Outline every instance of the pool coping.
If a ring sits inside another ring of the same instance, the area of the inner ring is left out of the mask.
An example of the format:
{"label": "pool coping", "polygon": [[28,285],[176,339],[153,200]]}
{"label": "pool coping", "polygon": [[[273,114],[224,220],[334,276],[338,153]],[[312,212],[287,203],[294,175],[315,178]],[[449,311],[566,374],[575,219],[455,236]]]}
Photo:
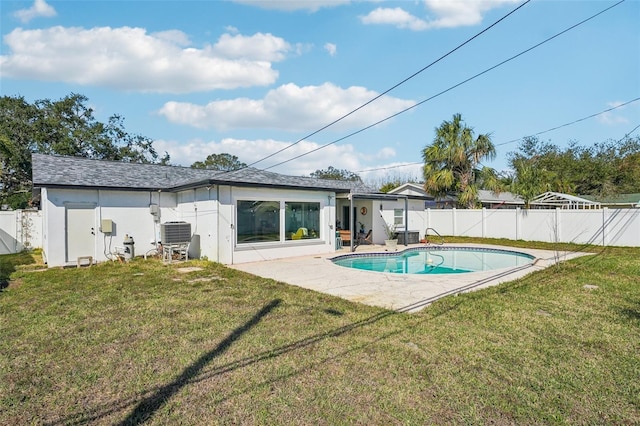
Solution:
{"label": "pool coping", "polygon": [[[531,264],[489,271],[438,275],[418,275],[377,272],[346,268],[333,263],[330,259],[350,253],[348,249],[322,255],[296,257],[230,265],[230,267],[256,275],[343,298],[351,301],[401,312],[417,312],[442,297],[484,288],[520,278],[533,272],[563,261],[590,254],[591,253],[544,250],[485,244],[461,244],[447,243],[446,247],[461,247],[484,248],[514,251],[532,255],[535,259]],[[385,253],[385,247],[376,245],[358,247],[358,253]],[[407,248],[425,246],[414,244],[406,247],[399,247],[398,253]]]}

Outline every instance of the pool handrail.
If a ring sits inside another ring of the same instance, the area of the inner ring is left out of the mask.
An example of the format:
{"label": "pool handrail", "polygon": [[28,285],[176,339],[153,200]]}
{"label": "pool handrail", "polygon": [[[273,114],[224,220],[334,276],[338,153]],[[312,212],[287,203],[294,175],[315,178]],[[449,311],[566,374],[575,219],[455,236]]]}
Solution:
{"label": "pool handrail", "polygon": [[[428,227],[425,231],[425,245],[435,244],[438,245],[444,245],[445,242],[444,239],[434,228]],[[442,241],[433,243],[428,239],[428,234],[429,230],[433,231],[440,239]]]}

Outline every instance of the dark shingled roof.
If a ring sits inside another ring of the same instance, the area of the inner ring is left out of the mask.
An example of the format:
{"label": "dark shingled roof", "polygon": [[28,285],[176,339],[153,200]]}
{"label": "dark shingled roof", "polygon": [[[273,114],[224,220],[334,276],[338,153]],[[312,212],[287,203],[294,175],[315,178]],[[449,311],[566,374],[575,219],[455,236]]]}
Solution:
{"label": "dark shingled roof", "polygon": [[229,184],[239,186],[249,186],[327,190],[338,192],[347,192],[351,189],[359,192],[371,190],[361,183],[356,182],[320,179],[283,175],[252,168],[247,168],[230,172],[225,172],[181,167],[99,160],[76,157],[32,154],[33,187],[54,187],[85,188],[174,191],[216,184]]}

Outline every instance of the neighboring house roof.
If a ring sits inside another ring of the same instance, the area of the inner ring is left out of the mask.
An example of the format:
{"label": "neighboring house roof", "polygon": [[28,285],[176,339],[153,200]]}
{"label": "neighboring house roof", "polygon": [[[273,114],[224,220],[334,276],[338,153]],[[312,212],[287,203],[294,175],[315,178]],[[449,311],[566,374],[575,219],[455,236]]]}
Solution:
{"label": "neighboring house roof", "polygon": [[367,190],[361,182],[319,179],[284,175],[252,168],[246,168],[228,172],[182,167],[88,159],[83,157],[58,156],[39,154],[32,154],[33,187],[54,187],[139,190],[147,191],[152,190],[175,191],[215,184],[320,190],[328,190],[338,192],[347,192],[360,188]]}
{"label": "neighboring house roof", "polygon": [[632,193],[630,194],[620,194],[608,196],[609,197],[582,196],[584,198],[593,201],[598,202],[604,205],[613,206],[631,206],[640,207],[640,193]]}
{"label": "neighboring house roof", "polygon": [[524,200],[519,196],[515,194],[508,192],[501,192],[497,193],[489,190],[478,190],[478,198],[480,202],[484,203],[499,204],[520,205],[524,205]]}
{"label": "neighboring house roof", "polygon": [[[458,199],[454,196],[445,196],[436,198],[428,193],[421,184],[411,183],[405,183],[388,192],[391,194],[400,194],[423,198],[429,200],[435,200],[439,203],[454,202]],[[479,190],[478,193],[479,202],[487,204],[497,204],[520,205],[524,205],[522,198],[509,192],[502,192],[498,193],[488,190]]]}
{"label": "neighboring house roof", "polygon": [[419,184],[413,183],[405,183],[393,189],[388,192],[390,194],[395,194],[406,195],[410,197],[414,197],[428,199],[433,201],[434,197],[425,191],[423,186]]}

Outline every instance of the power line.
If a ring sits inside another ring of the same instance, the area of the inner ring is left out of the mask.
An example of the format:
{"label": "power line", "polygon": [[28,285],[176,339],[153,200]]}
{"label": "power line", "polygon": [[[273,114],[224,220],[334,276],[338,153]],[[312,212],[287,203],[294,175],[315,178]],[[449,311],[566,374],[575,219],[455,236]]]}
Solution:
{"label": "power line", "polygon": [[619,143],[626,138],[628,138],[633,132],[639,128],[640,128],[640,124],[639,123],[636,127],[627,133],[620,139],[615,143]]}
{"label": "power line", "polygon": [[[310,154],[363,132],[413,109],[460,86],[485,74],[547,43],[560,36],[593,19],[624,2],[625,0],[620,1],[558,33],[507,59],[470,77],[465,80],[411,106],[389,116],[374,123],[310,151],[293,157],[287,160],[277,163],[266,168],[263,170],[268,170]],[[288,148],[287,147],[265,158],[268,158]]]}
{"label": "power line", "polygon": [[406,167],[423,164],[422,162],[414,162],[412,163],[407,163],[399,165],[382,167],[376,168],[371,168],[363,170],[357,171],[354,173],[364,173],[373,171],[386,170]]}
{"label": "power line", "polygon": [[449,56],[486,32],[530,2],[532,0],[526,0],[526,1],[499,19],[489,26],[465,41],[456,47],[421,69],[391,87],[358,107],[328,124],[313,132],[299,139],[295,142],[246,166],[250,167],[274,156],[296,145],[341,121],[390,92],[418,75],[445,58]]}
{"label": "power line", "polygon": [[[589,115],[561,125],[539,132],[535,133],[505,142],[495,144],[495,146],[501,146],[517,142],[526,138],[536,136],[556,130],[565,127],[578,123],[625,106],[640,100],[640,97],[628,101],[594,114]],[[355,173],[359,173],[405,167],[421,164],[421,162],[414,162],[400,165],[391,166],[376,168],[362,170]],[[622,137],[618,142],[620,142],[630,135],[636,130],[640,128],[640,124]]]}
{"label": "power line", "polygon": [[[571,122],[567,123],[539,132],[526,136],[524,137],[533,137],[575,124],[582,121],[586,120],[616,109],[627,105],[640,100],[640,97],[624,103],[594,114],[575,120]],[[523,137],[515,139],[509,141],[498,144],[495,146],[500,146],[505,145],[516,142],[525,138]]]}

